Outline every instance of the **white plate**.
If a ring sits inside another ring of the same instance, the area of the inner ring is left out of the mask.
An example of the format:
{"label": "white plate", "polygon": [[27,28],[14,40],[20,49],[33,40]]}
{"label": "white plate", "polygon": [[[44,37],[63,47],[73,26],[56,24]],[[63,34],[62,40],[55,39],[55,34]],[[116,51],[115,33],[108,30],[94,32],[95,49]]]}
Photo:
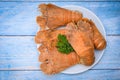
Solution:
{"label": "white plate", "polygon": [[[83,7],[79,6],[71,5],[66,6],[62,7],[70,10],[75,10],[79,11],[84,15],[82,16],[92,20],[95,24],[100,32],[101,32],[105,39],[106,39],[106,34],[103,26],[100,20],[99,19],[94,13],[87,9]],[[102,57],[104,52],[104,50],[99,51],[95,50],[95,61],[93,65],[89,66],[83,66],[85,65],[78,64],[67,69],[63,71],[62,72],[62,73],[69,74],[74,74],[81,73],[90,69],[98,63]],[[37,44],[37,47],[41,45]]]}

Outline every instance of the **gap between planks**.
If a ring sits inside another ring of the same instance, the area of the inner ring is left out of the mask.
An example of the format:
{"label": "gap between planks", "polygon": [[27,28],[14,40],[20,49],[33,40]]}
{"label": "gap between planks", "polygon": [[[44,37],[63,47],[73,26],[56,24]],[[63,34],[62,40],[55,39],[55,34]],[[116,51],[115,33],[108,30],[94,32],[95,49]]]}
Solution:
{"label": "gap between planks", "polygon": [[[0,71],[42,71],[39,69],[0,69]],[[120,70],[120,68],[115,68],[117,69],[88,69],[91,70]]]}
{"label": "gap between planks", "polygon": [[120,2],[120,1],[116,0],[107,0],[109,1],[103,0],[91,0],[93,1],[87,0],[79,0],[81,1],[77,0],[70,0],[72,1],[64,0],[59,0],[61,1],[57,0],[47,0],[49,1],[45,0],[36,0],[32,1],[32,0],[27,1],[21,0],[22,1],[18,0],[20,1],[16,0],[11,1],[7,0],[4,0],[6,1],[0,1],[1,2]]}
{"label": "gap between planks", "polygon": [[[0,38],[7,37],[35,37],[35,35],[0,35]],[[120,36],[120,34],[108,34],[105,36]]]}

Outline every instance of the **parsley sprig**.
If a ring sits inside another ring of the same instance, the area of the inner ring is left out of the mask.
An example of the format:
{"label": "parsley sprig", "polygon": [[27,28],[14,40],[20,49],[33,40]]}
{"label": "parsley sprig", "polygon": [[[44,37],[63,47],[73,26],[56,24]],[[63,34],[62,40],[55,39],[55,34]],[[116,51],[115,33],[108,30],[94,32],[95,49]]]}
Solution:
{"label": "parsley sprig", "polygon": [[59,34],[58,37],[58,41],[56,46],[57,46],[58,51],[64,54],[68,54],[73,51],[74,51],[74,50],[68,41],[65,35],[63,35]]}

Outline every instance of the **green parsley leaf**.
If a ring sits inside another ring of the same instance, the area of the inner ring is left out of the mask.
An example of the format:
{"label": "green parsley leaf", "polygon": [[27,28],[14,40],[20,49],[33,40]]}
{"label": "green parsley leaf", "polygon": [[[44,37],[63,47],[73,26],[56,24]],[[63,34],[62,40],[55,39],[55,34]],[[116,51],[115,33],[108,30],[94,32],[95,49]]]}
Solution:
{"label": "green parsley leaf", "polygon": [[69,54],[69,53],[74,51],[74,50],[68,41],[65,35],[63,35],[59,34],[58,37],[58,41],[56,46],[57,46],[58,51],[64,54]]}

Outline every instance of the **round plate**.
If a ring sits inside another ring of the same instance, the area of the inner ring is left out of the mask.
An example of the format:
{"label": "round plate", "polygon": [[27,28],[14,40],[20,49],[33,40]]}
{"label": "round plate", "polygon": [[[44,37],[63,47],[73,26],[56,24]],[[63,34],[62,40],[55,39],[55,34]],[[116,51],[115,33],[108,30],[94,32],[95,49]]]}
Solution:
{"label": "round plate", "polygon": [[[70,10],[76,10],[82,13],[84,15],[82,16],[92,20],[95,24],[100,32],[101,32],[105,39],[106,39],[106,34],[103,26],[100,20],[99,19],[94,13],[87,9],[80,6],[70,5],[62,7]],[[99,51],[95,50],[95,60],[94,64],[90,66],[86,66],[81,64],[78,64],[67,69],[63,71],[62,72],[62,73],[69,74],[74,74],[81,73],[88,70],[89,69],[90,69],[98,63],[103,55],[104,51],[105,50],[101,50]],[[37,49],[40,45],[42,44],[37,44]]]}

